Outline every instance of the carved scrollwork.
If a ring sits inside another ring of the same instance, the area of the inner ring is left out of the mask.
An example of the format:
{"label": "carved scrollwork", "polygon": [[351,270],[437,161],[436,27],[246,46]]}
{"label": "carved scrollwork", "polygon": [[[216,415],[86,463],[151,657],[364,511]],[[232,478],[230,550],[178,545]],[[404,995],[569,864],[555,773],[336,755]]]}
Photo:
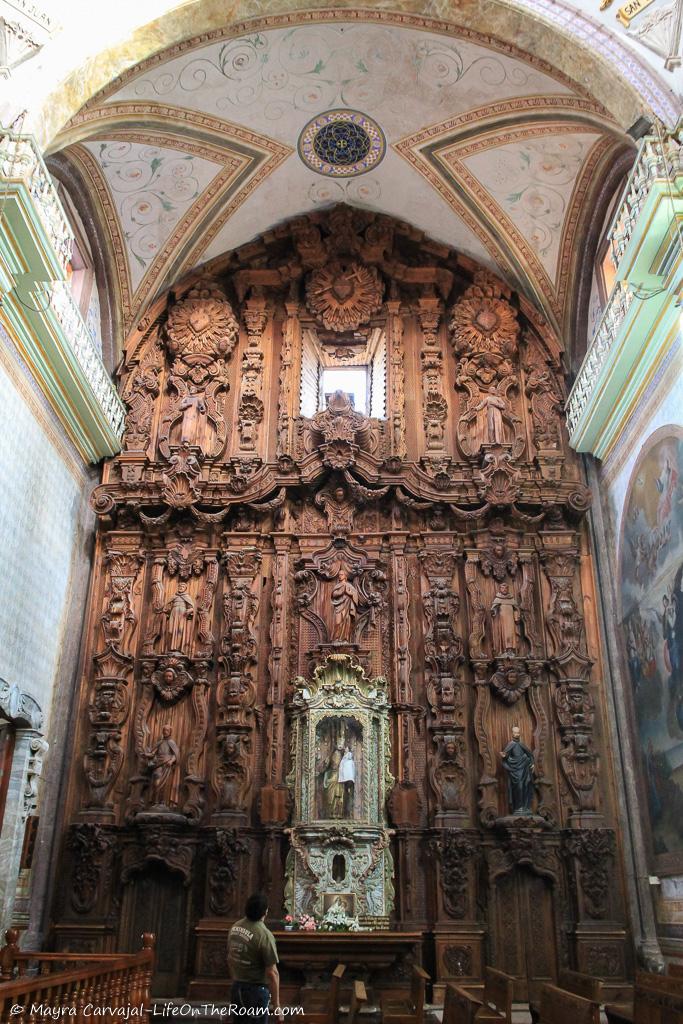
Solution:
{"label": "carved scrollwork", "polygon": [[443,831],[440,838],[432,841],[432,848],[439,861],[439,875],[444,907],[448,916],[456,919],[466,917],[468,902],[468,885],[470,877],[470,864],[476,850],[476,845],[469,833],[455,829],[448,829]]}

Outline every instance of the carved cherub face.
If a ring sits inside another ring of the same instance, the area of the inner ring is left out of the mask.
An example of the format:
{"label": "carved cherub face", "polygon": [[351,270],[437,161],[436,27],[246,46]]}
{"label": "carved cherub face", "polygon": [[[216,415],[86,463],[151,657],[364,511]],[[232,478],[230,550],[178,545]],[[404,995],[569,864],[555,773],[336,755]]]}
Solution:
{"label": "carved cherub face", "polygon": [[456,753],[456,745],[453,739],[449,737],[445,740],[444,745],[444,753],[447,758],[453,758]]}
{"label": "carved cherub face", "polygon": [[175,671],[170,668],[165,668],[163,675],[163,682],[169,685],[173,683],[175,679]]}
{"label": "carved cherub face", "polygon": [[344,489],[341,487],[336,487],[333,493],[335,499],[338,503],[342,503],[345,499],[346,495]]}

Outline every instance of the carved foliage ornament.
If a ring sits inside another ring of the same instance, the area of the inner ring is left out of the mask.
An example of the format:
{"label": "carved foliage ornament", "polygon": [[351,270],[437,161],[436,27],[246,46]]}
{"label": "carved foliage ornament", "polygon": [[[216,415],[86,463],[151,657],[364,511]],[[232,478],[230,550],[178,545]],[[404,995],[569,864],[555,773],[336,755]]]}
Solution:
{"label": "carved foliage ornament", "polygon": [[214,285],[209,282],[198,282],[185,298],[171,308],[166,326],[167,346],[173,361],[172,371],[175,376],[187,377],[196,385],[204,383],[208,375],[209,368],[219,359],[228,359],[235,345],[239,330],[238,323],[224,294]]}
{"label": "carved foliage ornament", "polygon": [[471,837],[464,832],[454,829],[444,831],[442,840],[434,841],[433,848],[439,859],[441,868],[440,875],[445,910],[452,918],[463,918],[467,911],[467,894],[469,875],[469,862],[475,852],[476,847]]}
{"label": "carved foliage ornament", "polygon": [[453,309],[450,327],[456,352],[473,356],[485,352],[509,359],[516,354],[519,328],[516,311],[503,297],[504,285],[485,270],[474,274],[474,283],[465,292]]}
{"label": "carved foliage ornament", "polygon": [[310,312],[318,318],[327,329],[339,332],[356,329],[380,309],[382,298],[383,286],[376,268],[365,266],[356,261],[336,260],[311,273],[306,288],[307,302]]}

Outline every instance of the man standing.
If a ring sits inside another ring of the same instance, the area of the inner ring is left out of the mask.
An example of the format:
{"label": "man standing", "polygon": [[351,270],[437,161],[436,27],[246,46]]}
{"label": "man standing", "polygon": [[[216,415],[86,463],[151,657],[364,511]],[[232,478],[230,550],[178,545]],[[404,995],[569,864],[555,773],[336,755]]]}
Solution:
{"label": "man standing", "polygon": [[245,917],[237,921],[230,930],[228,942],[228,961],[232,979],[231,1002],[241,1009],[267,1009],[271,999],[275,1014],[280,1014],[278,958],[274,936],[264,923],[268,910],[268,901],[264,894],[258,893],[250,896],[246,902]]}

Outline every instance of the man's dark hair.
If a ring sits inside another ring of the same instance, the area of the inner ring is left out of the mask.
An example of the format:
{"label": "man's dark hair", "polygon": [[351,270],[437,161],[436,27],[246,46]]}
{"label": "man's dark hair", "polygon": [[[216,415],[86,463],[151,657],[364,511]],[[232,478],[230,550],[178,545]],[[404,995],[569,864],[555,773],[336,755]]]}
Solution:
{"label": "man's dark hair", "polygon": [[259,921],[265,914],[268,908],[268,898],[262,893],[256,893],[249,896],[246,902],[245,911],[245,916],[251,921]]}

